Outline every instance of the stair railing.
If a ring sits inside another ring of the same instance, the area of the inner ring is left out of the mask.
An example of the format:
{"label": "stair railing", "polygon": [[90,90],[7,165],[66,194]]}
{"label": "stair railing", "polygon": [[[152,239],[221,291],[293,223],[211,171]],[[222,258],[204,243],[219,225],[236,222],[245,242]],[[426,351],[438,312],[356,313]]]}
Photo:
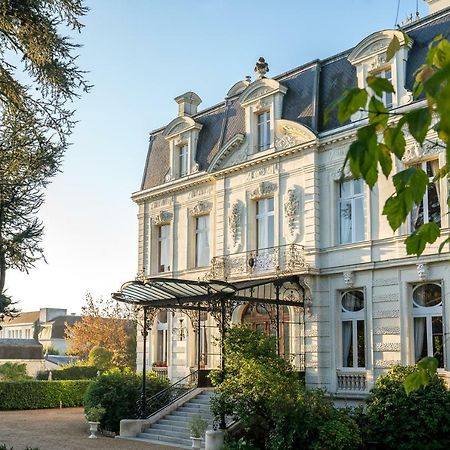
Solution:
{"label": "stair railing", "polygon": [[147,399],[146,408],[147,413],[150,413],[147,418],[150,418],[192,391],[198,387],[198,370],[195,370],[188,375],[182,378],[168,387]]}

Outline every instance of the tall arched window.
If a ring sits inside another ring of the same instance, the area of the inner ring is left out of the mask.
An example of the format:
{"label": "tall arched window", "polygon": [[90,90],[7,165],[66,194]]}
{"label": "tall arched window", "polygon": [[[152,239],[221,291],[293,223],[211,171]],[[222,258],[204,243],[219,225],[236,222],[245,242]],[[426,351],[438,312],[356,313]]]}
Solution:
{"label": "tall arched window", "polygon": [[[268,336],[276,336],[276,324],[271,324],[271,315],[275,320],[277,308],[258,304],[256,306],[248,305],[242,315],[242,322],[250,325],[255,330],[260,330]],[[280,336],[279,347],[280,355],[286,358],[290,358],[289,327],[289,310],[287,306],[281,307],[281,305],[279,311],[280,319],[279,328]]]}
{"label": "tall arched window", "polygon": [[440,368],[444,368],[444,354],[442,308],[442,295],[441,286],[436,283],[426,283],[413,286],[412,299],[412,310],[414,334],[414,358],[416,362],[422,358],[428,356],[433,356],[438,359]]}
{"label": "tall arched window", "polygon": [[340,301],[342,340],[342,367],[353,368],[365,368],[365,305],[364,292],[357,290],[342,292]]}

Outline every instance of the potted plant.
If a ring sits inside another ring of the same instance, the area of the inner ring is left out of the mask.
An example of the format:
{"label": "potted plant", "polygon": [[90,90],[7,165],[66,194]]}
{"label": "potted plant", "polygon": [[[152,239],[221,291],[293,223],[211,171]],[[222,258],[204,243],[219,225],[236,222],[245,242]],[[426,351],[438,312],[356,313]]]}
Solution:
{"label": "potted plant", "polygon": [[101,420],[107,411],[99,404],[86,410],[85,411],[85,415],[88,422],[90,426],[90,434],[89,438],[97,438],[96,434]]}
{"label": "potted plant", "polygon": [[206,430],[208,426],[207,421],[200,416],[193,416],[189,424],[189,428],[191,436],[192,444],[192,448],[197,449],[201,449],[201,442]]}

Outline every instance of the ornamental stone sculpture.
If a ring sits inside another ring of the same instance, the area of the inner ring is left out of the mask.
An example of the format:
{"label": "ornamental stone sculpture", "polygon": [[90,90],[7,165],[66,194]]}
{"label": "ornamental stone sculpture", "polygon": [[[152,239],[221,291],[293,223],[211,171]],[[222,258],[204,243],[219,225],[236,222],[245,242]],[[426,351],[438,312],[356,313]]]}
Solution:
{"label": "ornamental stone sculpture", "polygon": [[269,68],[268,64],[263,57],[261,57],[257,60],[259,61],[256,63],[254,71],[259,74],[259,78],[265,78],[265,75],[268,71],[269,73]]}

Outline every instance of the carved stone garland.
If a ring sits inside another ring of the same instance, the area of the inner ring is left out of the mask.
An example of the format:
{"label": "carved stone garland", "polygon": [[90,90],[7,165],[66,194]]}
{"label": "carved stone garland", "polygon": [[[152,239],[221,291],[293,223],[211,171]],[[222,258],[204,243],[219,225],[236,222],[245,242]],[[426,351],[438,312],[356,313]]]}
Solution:
{"label": "carved stone garland", "polygon": [[228,218],[229,227],[230,229],[231,239],[234,246],[238,244],[240,228],[241,226],[241,206],[238,200],[232,205],[230,214]]}
{"label": "carved stone garland", "polygon": [[287,198],[286,202],[284,206],[285,214],[287,221],[289,233],[292,238],[295,233],[295,222],[298,214],[299,208],[299,202],[298,197],[294,188],[292,188],[287,191]]}

